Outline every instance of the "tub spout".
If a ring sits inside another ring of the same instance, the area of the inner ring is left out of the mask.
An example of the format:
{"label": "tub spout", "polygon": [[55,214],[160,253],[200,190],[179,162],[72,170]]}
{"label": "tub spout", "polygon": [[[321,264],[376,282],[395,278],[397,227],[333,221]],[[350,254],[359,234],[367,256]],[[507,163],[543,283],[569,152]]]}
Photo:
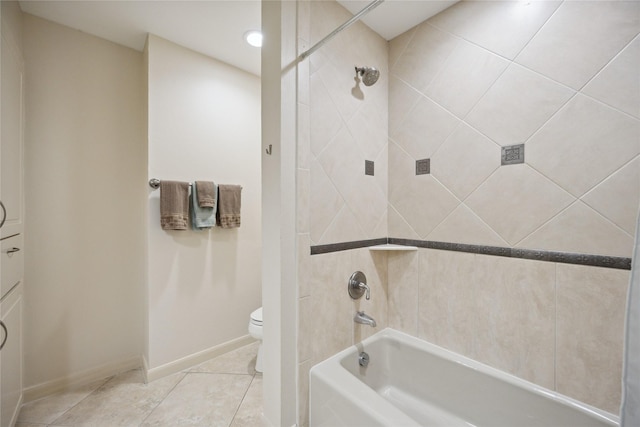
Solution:
{"label": "tub spout", "polygon": [[354,320],[356,323],[368,325],[372,327],[376,327],[376,323],[374,319],[368,315],[363,312],[365,311],[358,311],[355,316]]}

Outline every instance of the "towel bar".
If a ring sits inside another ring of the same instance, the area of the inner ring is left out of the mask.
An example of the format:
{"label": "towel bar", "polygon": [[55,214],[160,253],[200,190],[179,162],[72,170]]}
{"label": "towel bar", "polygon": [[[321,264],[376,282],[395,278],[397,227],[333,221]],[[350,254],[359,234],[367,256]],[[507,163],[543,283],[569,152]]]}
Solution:
{"label": "towel bar", "polygon": [[[153,178],[149,180],[149,186],[154,190],[158,189],[160,186],[160,182],[162,181],[156,178]],[[192,184],[193,183],[189,182],[189,186],[192,186]],[[1,206],[1,201],[0,204]]]}
{"label": "towel bar", "polygon": [[[155,178],[153,178],[149,180],[149,186],[153,189],[155,190],[159,188],[160,186],[160,180]],[[192,184],[190,181],[189,186],[193,185]]]}

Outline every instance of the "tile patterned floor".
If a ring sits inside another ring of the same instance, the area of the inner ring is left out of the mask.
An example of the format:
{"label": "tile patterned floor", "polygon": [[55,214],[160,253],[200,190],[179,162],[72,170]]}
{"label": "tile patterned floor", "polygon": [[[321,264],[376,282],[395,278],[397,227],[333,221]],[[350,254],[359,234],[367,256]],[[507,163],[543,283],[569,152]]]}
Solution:
{"label": "tile patterned floor", "polygon": [[141,427],[159,426],[270,427],[262,414],[262,375],[255,372],[255,365],[258,343],[253,343],[208,361],[191,369],[145,384],[141,370],[133,370],[68,391],[58,393],[24,405],[21,409],[16,427],[73,427],[80,426],[103,427],[130,426]]}

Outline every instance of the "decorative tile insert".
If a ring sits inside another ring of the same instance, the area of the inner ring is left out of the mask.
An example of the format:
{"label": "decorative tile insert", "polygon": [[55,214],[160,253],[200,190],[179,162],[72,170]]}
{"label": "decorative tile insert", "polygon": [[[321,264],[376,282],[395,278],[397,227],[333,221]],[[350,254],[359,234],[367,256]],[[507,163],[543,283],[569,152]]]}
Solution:
{"label": "decorative tile insert", "polygon": [[375,176],[374,175],[374,161],[365,160],[365,175]]}
{"label": "decorative tile insert", "polygon": [[430,159],[422,159],[416,161],[416,175],[430,174]]}
{"label": "decorative tile insert", "polygon": [[508,165],[515,164],[524,163],[524,144],[515,145],[502,147],[501,154],[501,165]]}

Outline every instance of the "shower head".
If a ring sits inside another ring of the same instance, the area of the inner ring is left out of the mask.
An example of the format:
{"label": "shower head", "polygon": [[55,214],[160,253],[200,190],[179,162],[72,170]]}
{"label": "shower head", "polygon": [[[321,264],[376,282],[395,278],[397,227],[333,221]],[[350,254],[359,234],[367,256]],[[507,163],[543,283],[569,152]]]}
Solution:
{"label": "shower head", "polygon": [[356,65],[355,69],[358,76],[362,77],[363,83],[367,86],[371,86],[376,83],[380,75],[380,71],[373,67],[357,67]]}

